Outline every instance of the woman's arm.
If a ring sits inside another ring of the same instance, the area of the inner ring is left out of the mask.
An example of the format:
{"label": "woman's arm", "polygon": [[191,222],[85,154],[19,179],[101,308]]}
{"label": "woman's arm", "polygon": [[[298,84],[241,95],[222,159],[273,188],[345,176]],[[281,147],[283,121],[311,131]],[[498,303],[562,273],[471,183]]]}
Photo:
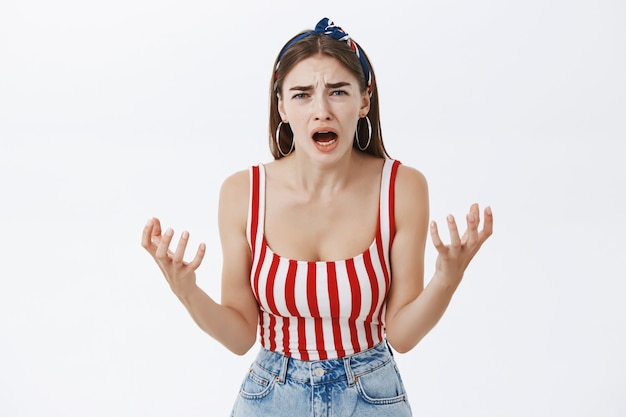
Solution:
{"label": "woman's arm", "polygon": [[255,342],[258,316],[258,306],[252,293],[249,278],[251,264],[250,253],[246,237],[246,228],[249,187],[246,172],[242,171],[228,178],[224,183],[220,194],[219,213],[219,225],[223,254],[222,295],[221,304],[217,303],[196,284],[196,269],[200,266],[206,250],[205,244],[201,244],[193,260],[189,263],[183,260],[189,236],[188,232],[183,232],[175,250],[169,250],[174,232],[170,228],[162,235],[159,219],[151,219],[143,230],[142,245],[154,258],[174,293],[183,304],[199,327],[236,354],[245,354]]}
{"label": "woman's arm", "polygon": [[[391,250],[392,282],[388,299],[386,318],[387,338],[392,346],[400,352],[406,352],[412,349],[437,323],[443,315],[471,260],[484,242],[492,233],[493,218],[489,207],[485,211],[485,223],[481,231],[477,230],[480,222],[478,205],[473,204],[467,217],[467,230],[463,236],[459,236],[454,218],[450,215],[447,220],[451,241],[450,245],[444,245],[439,236],[436,222],[428,223],[428,191],[426,181],[422,174],[411,168],[400,166],[396,181],[396,233]],[[424,254],[426,238],[429,230],[438,255],[434,274],[428,285],[424,289]]]}

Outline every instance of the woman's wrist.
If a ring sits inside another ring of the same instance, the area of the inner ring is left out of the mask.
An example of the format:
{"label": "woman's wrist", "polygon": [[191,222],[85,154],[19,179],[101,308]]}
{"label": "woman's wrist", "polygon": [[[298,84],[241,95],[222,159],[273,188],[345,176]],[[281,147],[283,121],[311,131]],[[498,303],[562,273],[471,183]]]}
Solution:
{"label": "woman's wrist", "polygon": [[436,271],[431,280],[430,284],[431,284],[441,289],[441,290],[454,292],[457,288],[461,281],[463,277],[463,273],[457,274],[453,274],[449,272],[440,271]]}
{"label": "woman's wrist", "polygon": [[174,293],[181,302],[186,306],[192,303],[197,296],[201,291],[200,287],[198,287],[196,283],[190,285],[183,288],[180,288],[176,290],[172,289]]}

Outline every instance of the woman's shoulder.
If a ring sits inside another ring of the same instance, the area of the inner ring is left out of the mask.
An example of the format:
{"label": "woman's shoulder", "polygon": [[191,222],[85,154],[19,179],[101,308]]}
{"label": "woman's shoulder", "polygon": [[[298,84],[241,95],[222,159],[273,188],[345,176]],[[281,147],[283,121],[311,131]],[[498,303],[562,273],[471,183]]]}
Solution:
{"label": "woman's shoulder", "polygon": [[414,167],[400,163],[398,167],[396,178],[396,188],[405,189],[410,190],[419,189],[427,187],[427,181],[425,175],[421,171]]}
{"label": "woman's shoulder", "polygon": [[233,173],[226,177],[222,184],[220,192],[220,200],[229,204],[240,202],[247,204],[249,193],[250,184],[249,173],[249,169],[244,169]]}
{"label": "woman's shoulder", "polygon": [[427,216],[429,202],[428,189],[428,184],[426,178],[422,172],[413,167],[402,164],[398,167],[395,183],[395,197],[397,217],[403,219],[406,217],[411,218],[415,216],[419,213],[423,213]]}
{"label": "woman's shoulder", "polygon": [[232,231],[236,229],[245,234],[246,222],[248,211],[250,190],[249,192],[249,170],[240,170],[228,176],[223,182],[220,190],[219,199],[219,209],[218,220],[220,225],[220,229]]}
{"label": "woman's shoulder", "polygon": [[222,185],[222,189],[232,190],[236,190],[238,189],[247,187],[249,183],[249,169],[244,169],[235,172],[226,177]]}

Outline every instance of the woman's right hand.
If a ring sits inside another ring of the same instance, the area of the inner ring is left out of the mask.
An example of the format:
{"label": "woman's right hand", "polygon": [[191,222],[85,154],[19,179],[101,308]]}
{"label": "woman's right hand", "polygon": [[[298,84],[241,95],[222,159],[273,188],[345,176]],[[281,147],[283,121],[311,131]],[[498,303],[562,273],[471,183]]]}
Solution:
{"label": "woman's right hand", "polygon": [[154,259],[165,277],[172,290],[179,298],[183,298],[197,288],[196,283],[196,276],[195,272],[202,262],[206,250],[206,246],[203,242],[199,246],[195,256],[191,262],[184,262],[184,256],[189,237],[187,230],[183,232],[174,252],[169,249],[174,233],[173,229],[168,229],[162,235],[160,221],[156,218],[151,218],[144,228],[142,236],[142,245]]}

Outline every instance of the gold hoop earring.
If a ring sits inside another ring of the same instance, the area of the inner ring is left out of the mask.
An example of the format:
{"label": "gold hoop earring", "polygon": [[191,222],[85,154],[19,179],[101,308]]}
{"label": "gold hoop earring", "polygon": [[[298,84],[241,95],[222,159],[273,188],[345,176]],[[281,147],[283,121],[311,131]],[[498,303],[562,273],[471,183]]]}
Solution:
{"label": "gold hoop earring", "polygon": [[284,121],[280,121],[279,125],[277,127],[275,135],[276,146],[280,154],[284,157],[288,156],[293,150],[294,148],[295,143],[292,136],[292,141],[290,150],[286,153],[283,152],[280,145],[280,131]]}
{"label": "gold hoop earring", "polygon": [[357,128],[355,136],[355,140],[358,148],[362,151],[365,151],[369,146],[371,142],[372,134],[372,129],[370,120],[368,116],[364,117],[365,121],[366,120],[368,128],[368,139],[366,145],[362,147],[359,138],[359,128],[360,120],[357,124]]}

